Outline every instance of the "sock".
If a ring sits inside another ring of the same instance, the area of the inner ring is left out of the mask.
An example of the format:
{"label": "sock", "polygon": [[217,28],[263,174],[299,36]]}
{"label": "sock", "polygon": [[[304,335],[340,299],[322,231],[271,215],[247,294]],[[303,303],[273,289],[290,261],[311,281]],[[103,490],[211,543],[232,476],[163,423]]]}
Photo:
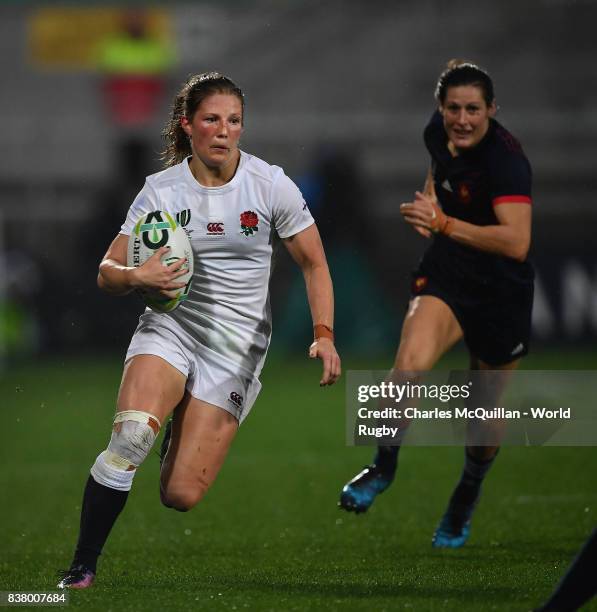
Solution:
{"label": "sock", "polygon": [[389,472],[394,473],[397,467],[398,455],[401,446],[379,446],[376,454],[372,462],[384,472]]}
{"label": "sock", "polygon": [[541,610],[554,610],[571,611],[579,609],[597,593],[597,583],[595,579],[595,567],[597,567],[597,529],[595,529],[569,568],[549,600]]}
{"label": "sock", "polygon": [[465,448],[465,463],[461,477],[453,493],[449,503],[450,508],[454,511],[465,508],[469,508],[474,505],[479,496],[482,483],[487,473],[491,467],[498,453],[497,450],[493,457],[485,461],[480,461],[472,457]]}
{"label": "sock", "polygon": [[119,491],[97,483],[90,475],[85,488],[82,506],[79,537],[72,565],[83,565],[96,573],[97,559],[101,553],[110,531],[126,502],[129,491]]}

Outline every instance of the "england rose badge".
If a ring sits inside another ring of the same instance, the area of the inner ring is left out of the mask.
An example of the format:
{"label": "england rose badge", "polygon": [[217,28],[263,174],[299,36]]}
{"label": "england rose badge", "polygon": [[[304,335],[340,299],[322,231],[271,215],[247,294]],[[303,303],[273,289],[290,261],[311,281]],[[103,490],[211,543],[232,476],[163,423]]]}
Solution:
{"label": "england rose badge", "polygon": [[258,231],[258,224],[259,220],[257,214],[252,211],[246,211],[240,214],[240,224],[241,228],[240,232],[246,236],[250,236]]}

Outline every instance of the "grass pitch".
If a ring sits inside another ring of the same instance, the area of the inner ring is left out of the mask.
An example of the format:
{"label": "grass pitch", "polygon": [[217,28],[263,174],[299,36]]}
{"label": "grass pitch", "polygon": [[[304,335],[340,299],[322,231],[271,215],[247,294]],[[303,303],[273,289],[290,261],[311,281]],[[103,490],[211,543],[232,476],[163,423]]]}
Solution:
{"label": "grass pitch", "polygon": [[[100,561],[97,584],[88,591],[71,593],[70,608],[86,610],[348,610],[530,610],[545,599],[597,521],[597,455],[594,448],[505,448],[489,475],[467,547],[454,552],[431,549],[430,538],[460,472],[463,458],[462,448],[404,448],[396,481],[365,515],[355,516],[336,509],[340,486],[371,459],[372,449],[344,447],[344,386],[319,390],[319,364],[271,357],[263,375],[264,390],[236,440],[221,475],[203,502],[190,513],[177,513],[160,506],[158,492],[158,457],[154,452],[139,471],[127,505],[110,538]],[[68,566],[76,540],[82,491],[91,463],[107,443],[121,370],[119,359],[79,358],[16,368],[4,373],[0,386],[4,416],[0,470],[2,532],[0,562],[0,590],[53,591],[56,570]],[[595,354],[529,356],[526,368],[597,368]],[[344,368],[382,369],[389,363],[347,363]],[[586,609],[597,610],[595,602]]]}

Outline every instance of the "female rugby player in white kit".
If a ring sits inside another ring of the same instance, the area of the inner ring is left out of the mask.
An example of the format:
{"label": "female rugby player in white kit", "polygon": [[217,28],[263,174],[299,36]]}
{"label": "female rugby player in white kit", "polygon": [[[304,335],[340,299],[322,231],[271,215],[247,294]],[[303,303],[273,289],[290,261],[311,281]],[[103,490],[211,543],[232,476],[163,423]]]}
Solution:
{"label": "female rugby player in white kit", "polygon": [[172,115],[164,131],[167,146],[164,157],[166,169],[149,177],[130,209],[125,222],[100,264],[98,286],[112,295],[124,295],[135,289],[157,290],[166,294],[185,285],[178,280],[184,273],[184,259],[166,267],[160,261],[167,248],[163,247],[140,268],[126,267],[128,238],[138,218],[148,211],[165,210],[182,221],[190,238],[195,259],[192,286],[187,300],[171,313],[144,311],[127,352],[111,439],[106,450],[96,458],[84,492],[79,540],[70,569],[63,573],[59,588],[87,588],[94,582],[98,557],[111,529],[125,503],[136,470],[148,454],[160,428],[175,408],[170,444],[162,466],[160,486],[162,504],[183,512],[195,507],[215,480],[240,423],[248,414],[260,390],[259,379],[271,335],[268,289],[274,248],[279,237],[303,271],[314,327],[314,341],[308,355],[324,362],[320,385],[332,385],[341,374],[340,360],[333,343],[333,286],[319,234],[298,188],[281,170],[237,148],[243,128],[243,92],[228,78],[218,73],[206,73],[189,78],[175,99]]}

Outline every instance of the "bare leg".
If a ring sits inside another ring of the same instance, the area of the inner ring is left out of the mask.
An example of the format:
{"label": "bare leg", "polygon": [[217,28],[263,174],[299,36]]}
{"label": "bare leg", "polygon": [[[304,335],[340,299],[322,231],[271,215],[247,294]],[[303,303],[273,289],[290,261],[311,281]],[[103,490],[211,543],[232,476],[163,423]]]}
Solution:
{"label": "bare leg", "polygon": [[162,424],[182,399],[185,391],[186,377],[178,370],[161,358],[153,355],[137,355],[128,361],[125,365],[117,402],[118,412],[126,410],[141,410],[157,417]]}
{"label": "bare leg", "polygon": [[416,297],[410,301],[408,312],[403,324],[400,342],[392,371],[398,370],[411,371],[423,371],[431,369],[442,355],[454,345],[462,336],[462,330],[455,316],[447,304],[437,297],[424,295]]}
{"label": "bare leg", "polygon": [[[403,325],[401,339],[393,366],[386,379],[396,384],[403,384],[408,381],[415,382],[420,378],[419,373],[432,369],[436,363],[462,336],[463,332],[451,309],[439,298],[432,296],[419,296],[411,300],[408,312]],[[397,423],[392,423],[399,426],[400,431],[405,431],[410,424],[410,419],[404,418]],[[386,454],[387,447],[382,446],[378,458],[383,459]],[[399,448],[399,444],[393,448]]]}
{"label": "bare leg", "polygon": [[235,417],[221,408],[194,398],[187,391],[181,403],[176,409],[172,427],[172,437],[162,468],[160,484],[160,493],[163,504],[181,511],[188,511],[200,501],[216,478],[238,429],[238,422]]}
{"label": "bare leg", "polygon": [[[462,330],[452,311],[445,302],[434,296],[419,296],[410,301],[408,312],[403,325],[400,343],[392,370],[388,374],[386,380],[398,384],[417,380],[419,372],[431,369],[439,358],[462,337]],[[379,446],[372,464],[358,474],[343,487],[338,505],[347,511],[364,512],[369,508],[378,494],[386,490],[393,480],[396,469],[401,438],[391,446]],[[406,431],[410,422],[407,418],[391,424],[399,427],[400,432]]]}
{"label": "bare leg", "polygon": [[79,539],[71,567],[64,575],[58,586],[62,588],[86,588],[91,585],[95,576],[97,561],[113,525],[125,505],[136,469],[147,455],[163,421],[180,401],[184,394],[185,376],[161,358],[151,355],[139,355],[132,358],[125,366],[117,404],[118,409],[109,446],[96,460],[86,485],[82,505]]}

